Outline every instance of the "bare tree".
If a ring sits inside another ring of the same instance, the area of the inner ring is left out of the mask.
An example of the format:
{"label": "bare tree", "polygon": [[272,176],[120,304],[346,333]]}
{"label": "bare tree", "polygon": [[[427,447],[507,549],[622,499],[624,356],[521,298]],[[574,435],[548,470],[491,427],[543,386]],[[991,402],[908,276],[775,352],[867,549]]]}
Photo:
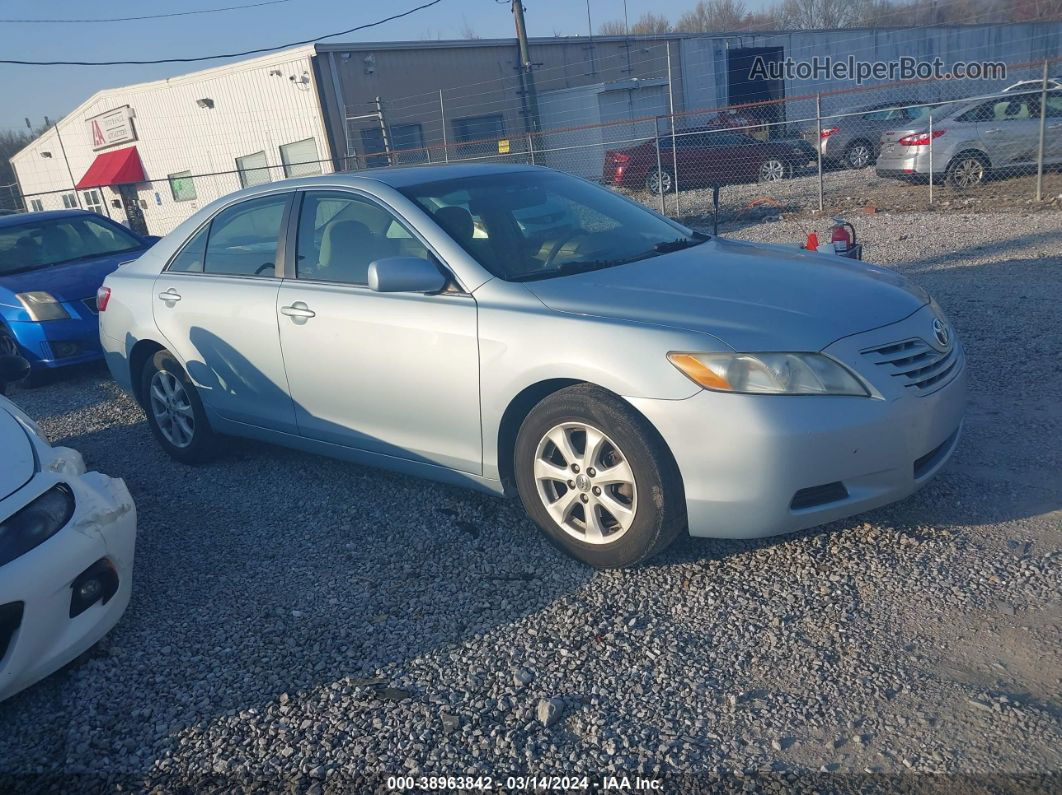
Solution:
{"label": "bare tree", "polygon": [[675,25],[675,30],[685,32],[712,32],[743,29],[747,13],[746,6],[742,0],[701,0],[689,11],[681,15]]}
{"label": "bare tree", "polygon": [[622,19],[613,19],[600,24],[598,31],[599,35],[606,36],[620,36],[627,35],[627,27],[625,23]]}
{"label": "bare tree", "polygon": [[472,25],[468,21],[463,15],[462,20],[462,25],[459,36],[463,39],[470,40],[477,40],[481,38]]}
{"label": "bare tree", "polygon": [[662,34],[670,32],[672,28],[670,23],[666,16],[649,12],[645,12],[629,29],[632,34]]}

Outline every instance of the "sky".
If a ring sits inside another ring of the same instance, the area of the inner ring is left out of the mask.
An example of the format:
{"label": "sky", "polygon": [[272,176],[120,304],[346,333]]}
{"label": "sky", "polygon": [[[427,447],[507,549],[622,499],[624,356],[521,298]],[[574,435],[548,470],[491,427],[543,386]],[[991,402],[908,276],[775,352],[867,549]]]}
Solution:
{"label": "sky", "polygon": [[[351,0],[286,0],[275,5],[164,19],[118,22],[56,24],[0,22],[0,52],[3,58],[39,60],[103,60],[184,57],[275,45],[345,29],[420,5],[424,0],[390,0],[386,3]],[[31,66],[0,64],[0,129],[24,129],[27,116],[36,127],[44,118],[59,119],[97,90],[172,76],[224,63],[217,60],[195,64],[95,67],[73,66]],[[483,38],[512,37],[514,28],[509,3],[492,0],[445,0],[416,14],[357,34],[336,38],[330,42],[461,38],[466,26]],[[134,16],[242,5],[256,0],[99,0],[90,3],[83,0],[0,0],[0,19],[77,19]],[[523,0],[529,36],[585,35],[588,29],[586,0]],[[626,0],[631,23],[647,10],[667,15],[673,21],[697,0]],[[589,0],[590,15],[595,31],[602,21],[623,18],[624,0]],[[760,8],[768,0],[750,0],[748,8]]]}

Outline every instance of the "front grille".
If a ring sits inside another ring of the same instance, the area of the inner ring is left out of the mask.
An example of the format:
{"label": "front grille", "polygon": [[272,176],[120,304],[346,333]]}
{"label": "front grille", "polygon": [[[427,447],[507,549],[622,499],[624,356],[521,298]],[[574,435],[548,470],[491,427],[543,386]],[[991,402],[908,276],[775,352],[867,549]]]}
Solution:
{"label": "front grille", "polygon": [[960,355],[958,343],[951,345],[947,351],[942,352],[920,339],[910,339],[864,350],[861,353],[892,376],[901,379],[903,385],[921,395],[928,394],[943,386],[960,371]]}
{"label": "front grille", "polygon": [[0,663],[4,658],[11,640],[21,624],[24,606],[23,602],[14,602],[0,605]]}
{"label": "front grille", "polygon": [[91,297],[82,299],[83,305],[94,315],[98,315],[98,310],[97,306],[96,297],[95,296]]}

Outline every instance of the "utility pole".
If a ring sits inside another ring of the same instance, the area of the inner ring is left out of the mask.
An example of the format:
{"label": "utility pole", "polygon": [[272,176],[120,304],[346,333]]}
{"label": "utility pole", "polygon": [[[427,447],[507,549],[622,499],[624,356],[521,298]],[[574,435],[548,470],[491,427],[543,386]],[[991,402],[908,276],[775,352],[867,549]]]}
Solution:
{"label": "utility pole", "polygon": [[533,65],[530,56],[524,17],[524,10],[521,0],[512,0],[512,8],[519,48],[520,67],[523,85],[527,98],[528,114],[525,118],[525,124],[529,133],[537,133],[540,129],[539,110],[533,72]]}

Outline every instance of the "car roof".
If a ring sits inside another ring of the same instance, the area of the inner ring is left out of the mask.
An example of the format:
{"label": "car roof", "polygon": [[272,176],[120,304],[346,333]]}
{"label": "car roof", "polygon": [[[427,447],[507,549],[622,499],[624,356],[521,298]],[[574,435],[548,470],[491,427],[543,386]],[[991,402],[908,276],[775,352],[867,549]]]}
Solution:
{"label": "car roof", "polygon": [[96,214],[85,210],[77,209],[65,209],[60,210],[20,213],[9,215],[0,215],[0,228],[24,225],[43,220],[92,215]]}
{"label": "car roof", "polygon": [[317,181],[334,183],[337,177],[349,176],[376,180],[395,188],[400,188],[421,183],[486,175],[546,169],[524,164],[461,163],[410,167],[389,167],[351,172],[345,172],[313,178]]}

